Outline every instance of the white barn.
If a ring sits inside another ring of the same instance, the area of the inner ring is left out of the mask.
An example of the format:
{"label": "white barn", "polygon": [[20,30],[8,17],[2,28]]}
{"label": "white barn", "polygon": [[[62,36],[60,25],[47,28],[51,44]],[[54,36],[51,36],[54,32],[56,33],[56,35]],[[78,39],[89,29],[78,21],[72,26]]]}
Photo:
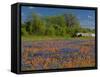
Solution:
{"label": "white barn", "polygon": [[80,37],[78,36],[83,36],[90,37],[88,36],[95,37],[95,34],[93,33],[77,33],[76,36]]}

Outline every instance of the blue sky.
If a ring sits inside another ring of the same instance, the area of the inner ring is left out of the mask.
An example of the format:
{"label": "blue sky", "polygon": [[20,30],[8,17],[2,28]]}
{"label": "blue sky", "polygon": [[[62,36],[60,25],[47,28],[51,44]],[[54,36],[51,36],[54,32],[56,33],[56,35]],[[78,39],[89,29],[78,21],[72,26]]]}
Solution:
{"label": "blue sky", "polygon": [[56,15],[68,13],[72,13],[72,14],[76,15],[76,16],[80,22],[81,26],[84,27],[89,28],[93,28],[91,29],[95,28],[95,11],[93,10],[87,10],[73,9],[67,9],[57,8],[53,8],[39,7],[26,6],[22,6],[21,11],[21,15],[23,23],[27,18],[28,17],[34,12],[41,16],[47,16]]}

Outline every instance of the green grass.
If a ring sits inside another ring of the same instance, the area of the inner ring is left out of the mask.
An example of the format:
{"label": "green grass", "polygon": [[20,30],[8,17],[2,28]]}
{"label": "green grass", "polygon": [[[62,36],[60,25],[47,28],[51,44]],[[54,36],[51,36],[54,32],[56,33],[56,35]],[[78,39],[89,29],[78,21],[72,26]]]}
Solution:
{"label": "green grass", "polygon": [[88,39],[96,39],[93,37],[78,37],[77,39],[85,40]]}
{"label": "green grass", "polygon": [[34,41],[47,40],[68,40],[79,39],[83,40],[88,39],[92,39],[94,37],[70,37],[69,35],[63,36],[49,36],[37,35],[25,35],[27,36],[22,36],[22,40],[25,41]]}
{"label": "green grass", "polygon": [[36,35],[25,35],[27,36],[22,36],[22,40],[27,41],[33,41],[46,40],[62,40],[71,39],[71,37],[69,36],[46,36],[38,35],[40,36]]}

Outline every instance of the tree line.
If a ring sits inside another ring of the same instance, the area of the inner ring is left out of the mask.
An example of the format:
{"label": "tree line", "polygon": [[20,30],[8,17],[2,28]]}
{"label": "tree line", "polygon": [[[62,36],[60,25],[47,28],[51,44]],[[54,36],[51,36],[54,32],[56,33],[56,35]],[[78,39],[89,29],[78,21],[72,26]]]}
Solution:
{"label": "tree line", "polygon": [[63,14],[59,15],[47,16],[41,16],[35,13],[32,13],[31,17],[27,18],[27,19],[26,21],[22,23],[21,29],[21,33],[23,36],[26,35],[40,35],[55,36],[66,36],[64,35],[68,36],[73,37],[77,34],[75,33],[81,32],[85,32],[83,33],[89,32],[93,32],[96,30],[92,30],[88,28],[82,28],[80,25],[80,23],[77,17],[73,14]]}

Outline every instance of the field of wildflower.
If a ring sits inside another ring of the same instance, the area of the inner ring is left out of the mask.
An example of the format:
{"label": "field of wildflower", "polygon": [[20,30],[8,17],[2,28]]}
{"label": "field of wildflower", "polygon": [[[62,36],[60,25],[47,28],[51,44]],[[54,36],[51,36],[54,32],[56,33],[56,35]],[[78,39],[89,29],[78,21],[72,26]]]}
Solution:
{"label": "field of wildflower", "polygon": [[86,67],[91,67],[95,66],[95,39],[91,38],[93,39],[88,39],[80,40],[82,39],[64,40],[51,40],[35,41],[22,41],[22,50],[21,54],[22,58],[21,63],[21,70],[38,70],[55,69],[71,68]]}

